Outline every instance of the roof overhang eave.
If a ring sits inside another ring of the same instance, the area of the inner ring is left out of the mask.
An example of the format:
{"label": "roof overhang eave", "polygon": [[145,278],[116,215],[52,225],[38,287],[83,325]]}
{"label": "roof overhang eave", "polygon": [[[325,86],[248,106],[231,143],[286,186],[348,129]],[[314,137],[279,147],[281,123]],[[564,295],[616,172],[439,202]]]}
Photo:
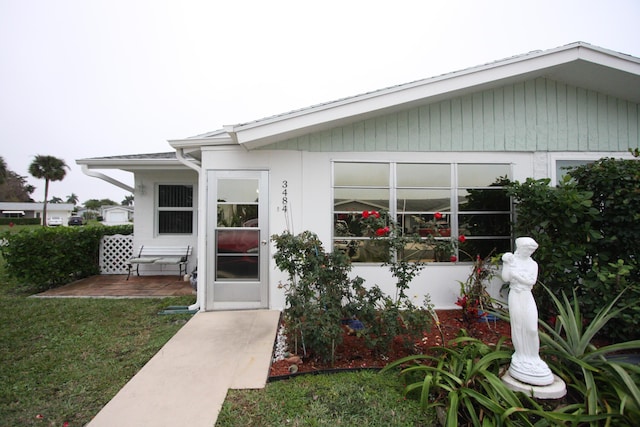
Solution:
{"label": "roof overhang eave", "polygon": [[223,134],[212,137],[194,137],[183,139],[168,140],[171,147],[175,149],[183,149],[186,151],[198,149],[204,146],[221,146],[234,145],[238,144],[234,140],[227,132]]}
{"label": "roof overhang eave", "polygon": [[185,167],[176,159],[81,159],[76,160],[76,164],[87,167],[89,169],[117,169],[127,171],[164,168],[169,169],[184,169]]}

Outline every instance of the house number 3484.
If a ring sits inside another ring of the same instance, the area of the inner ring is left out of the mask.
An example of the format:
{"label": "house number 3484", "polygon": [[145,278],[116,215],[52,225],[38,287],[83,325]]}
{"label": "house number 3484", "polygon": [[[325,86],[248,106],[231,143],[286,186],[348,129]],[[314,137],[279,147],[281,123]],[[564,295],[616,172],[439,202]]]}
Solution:
{"label": "house number 3484", "polygon": [[287,213],[288,203],[288,197],[287,199],[288,193],[288,183],[285,179],[282,182],[282,210]]}

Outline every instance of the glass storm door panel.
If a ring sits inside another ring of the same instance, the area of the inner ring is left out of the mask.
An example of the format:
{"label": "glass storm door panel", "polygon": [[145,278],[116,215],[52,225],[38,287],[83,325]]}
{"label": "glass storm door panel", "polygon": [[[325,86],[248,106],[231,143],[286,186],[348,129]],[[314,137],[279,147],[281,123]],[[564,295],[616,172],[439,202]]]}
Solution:
{"label": "glass storm door panel", "polygon": [[213,190],[210,200],[209,229],[209,266],[208,276],[213,285],[208,291],[214,291],[206,297],[218,308],[268,308],[268,246],[269,237],[267,228],[268,184],[268,176],[266,171],[215,171],[209,175],[209,189]]}

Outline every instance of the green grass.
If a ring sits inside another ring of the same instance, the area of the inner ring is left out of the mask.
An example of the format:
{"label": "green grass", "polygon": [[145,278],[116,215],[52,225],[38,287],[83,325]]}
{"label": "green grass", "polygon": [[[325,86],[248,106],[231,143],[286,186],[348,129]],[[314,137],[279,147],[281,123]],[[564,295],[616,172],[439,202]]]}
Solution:
{"label": "green grass", "polygon": [[302,375],[289,380],[269,383],[264,390],[230,390],[219,415],[216,427],[244,426],[248,427],[283,426],[398,426],[431,426],[437,423],[422,411],[417,401],[404,399],[402,392],[403,386],[398,376],[391,374],[380,374],[374,371],[355,372],[318,375]]}
{"label": "green grass", "polygon": [[112,299],[42,299],[2,296],[0,300],[0,387],[0,424],[15,426],[43,425],[40,415],[46,420],[45,425],[61,426],[66,420],[72,426],[86,424],[186,321],[188,316],[159,316],[156,312],[170,304],[183,305],[191,302],[192,298],[116,300]]}
{"label": "green grass", "polygon": [[67,421],[70,427],[86,425],[119,390],[189,319],[189,315],[159,316],[157,312],[169,305],[189,305],[195,300],[192,296],[161,299],[49,299],[27,298],[24,285],[17,290],[4,273],[4,264],[0,258],[0,380],[0,426],[61,426]]}
{"label": "green grass", "polygon": [[[195,300],[192,296],[161,299],[48,299],[28,298],[29,287],[10,282],[4,271],[4,263],[0,257],[0,383],[0,426],[62,426],[66,421],[70,427],[82,426],[89,422],[122,387],[189,319],[189,315],[159,316],[157,312],[170,305],[189,305]],[[403,399],[400,377],[364,371],[342,374],[303,376],[290,380],[271,383],[263,390],[230,390],[216,426],[426,426],[435,424],[420,409],[416,401]]]}

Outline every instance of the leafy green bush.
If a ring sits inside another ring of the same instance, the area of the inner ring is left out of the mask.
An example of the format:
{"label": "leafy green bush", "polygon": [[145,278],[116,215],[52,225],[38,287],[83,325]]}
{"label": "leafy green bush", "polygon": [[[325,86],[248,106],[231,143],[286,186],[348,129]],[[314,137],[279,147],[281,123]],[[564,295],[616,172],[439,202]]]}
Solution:
{"label": "leafy green bush", "polygon": [[289,275],[288,283],[279,285],[285,288],[287,308],[284,313],[294,342],[300,341],[305,352],[311,350],[323,360],[333,362],[335,358],[335,348],[342,342],[343,334],[341,323],[348,315],[343,306],[343,301],[349,298],[355,290],[361,290],[362,278],[349,279],[348,274],[352,267],[345,254],[339,251],[326,253],[318,236],[311,232],[305,231],[296,236],[287,232],[271,237],[276,245],[277,251],[274,256],[277,266]]}
{"label": "leafy green bush", "polygon": [[[455,252],[455,239],[437,239],[431,234],[424,240],[417,234],[404,233],[401,225],[392,219],[386,211],[364,211],[360,221],[370,239],[380,247],[385,249],[381,254],[382,266],[387,267],[396,280],[394,297],[382,293],[378,286],[374,286],[365,291],[356,293],[352,310],[364,324],[365,328],[361,333],[367,346],[382,354],[391,347],[395,338],[400,336],[402,345],[410,350],[422,336],[423,332],[430,330],[432,306],[428,297],[424,300],[423,307],[417,307],[406,293],[412,281],[426,265],[416,253],[425,251],[424,246],[432,246],[435,252],[446,254],[446,260]],[[434,222],[434,231],[440,232]]]}
{"label": "leafy green bush", "polygon": [[36,290],[41,290],[62,285],[74,280],[92,275],[99,274],[98,258],[100,241],[103,235],[120,234],[131,234],[132,225],[109,227],[40,227],[15,233],[5,232],[1,237],[3,243],[0,247],[0,251],[6,263],[7,274],[27,286]]}
{"label": "leafy green bush", "polygon": [[[328,253],[324,250],[321,240],[314,233],[306,231],[294,236],[287,232],[272,236],[278,250],[274,256],[277,266],[288,274],[288,282],[280,285],[285,289],[287,307],[284,312],[294,342],[300,341],[304,351],[311,350],[325,361],[334,361],[336,348],[342,341],[344,331],[341,325],[343,321],[358,320],[362,326],[356,333],[364,339],[367,346],[382,354],[392,345],[395,338],[399,336],[403,338],[403,344],[412,347],[425,330],[430,329],[431,319],[429,312],[430,304],[426,301],[427,309],[416,307],[406,294],[410,282],[422,267],[422,263],[410,263],[395,255],[400,248],[404,249],[408,237],[395,233],[397,225],[393,224],[373,228],[384,231],[372,234],[378,238],[385,236],[386,255],[384,265],[389,267],[397,281],[395,298],[385,295],[378,286],[365,287],[361,277],[349,278],[352,266],[346,253],[338,250]],[[366,226],[377,225],[369,221]],[[384,218],[377,214],[376,219]]]}
{"label": "leafy green bush", "polygon": [[17,225],[37,225],[41,224],[41,219],[39,218],[0,218],[0,225],[8,225],[12,224]]}
{"label": "leafy green bush", "polygon": [[[527,235],[532,237],[540,244],[535,256],[540,266],[539,281],[550,286],[557,297],[563,292],[571,296],[574,288],[583,312],[588,319],[593,318],[598,310],[609,303],[624,288],[629,288],[624,302],[634,302],[632,308],[611,321],[602,329],[602,333],[619,341],[640,337],[640,279],[640,261],[637,248],[640,237],[640,160],[602,159],[596,162],[572,170],[557,187],[550,187],[548,179],[538,180],[528,179],[523,183],[514,182],[508,186],[508,192],[517,201],[515,231],[517,235]],[[546,293],[534,289],[541,313],[553,314],[553,301]]]}

